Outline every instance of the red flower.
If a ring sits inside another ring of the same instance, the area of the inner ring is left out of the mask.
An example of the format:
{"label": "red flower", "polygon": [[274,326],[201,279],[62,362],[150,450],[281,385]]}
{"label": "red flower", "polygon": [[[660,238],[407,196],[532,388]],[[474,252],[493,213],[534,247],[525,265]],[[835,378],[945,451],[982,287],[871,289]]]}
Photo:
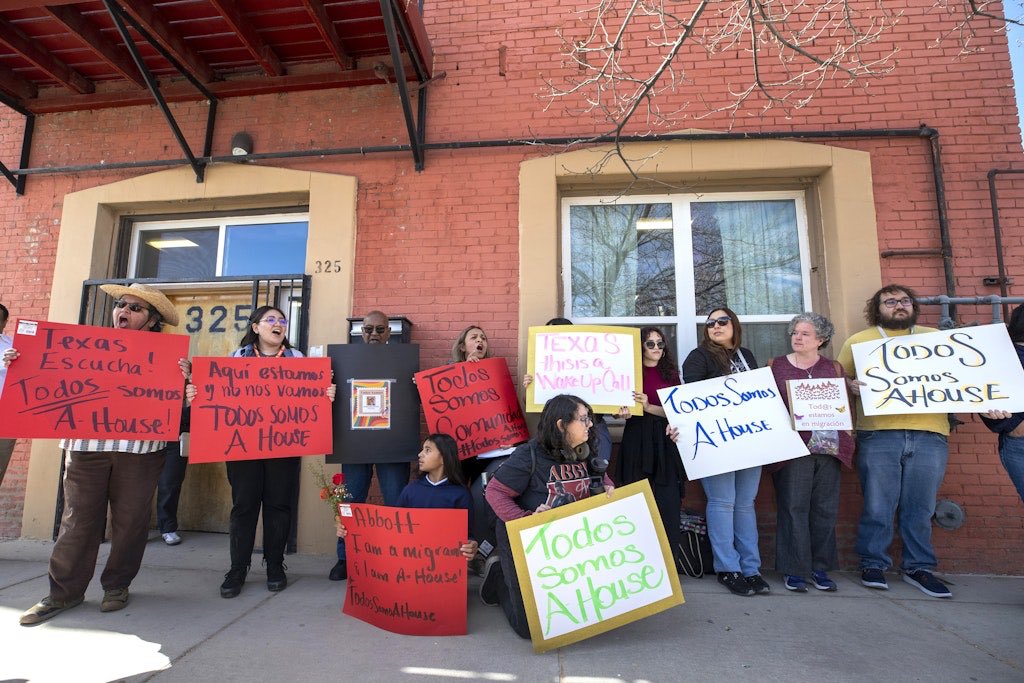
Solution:
{"label": "red flower", "polygon": [[327,500],[330,494],[329,490],[327,488],[323,488],[320,492],[320,499],[323,500]]}
{"label": "red flower", "polygon": [[344,475],[339,472],[333,475],[332,479],[333,485],[340,485],[344,483]]}

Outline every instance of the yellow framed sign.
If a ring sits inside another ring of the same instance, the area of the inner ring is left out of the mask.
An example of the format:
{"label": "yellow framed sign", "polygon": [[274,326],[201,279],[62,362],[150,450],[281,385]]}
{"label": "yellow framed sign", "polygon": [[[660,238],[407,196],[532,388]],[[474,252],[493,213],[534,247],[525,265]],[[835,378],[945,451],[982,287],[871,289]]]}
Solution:
{"label": "yellow framed sign", "polygon": [[543,652],[582,640],[682,604],[684,600],[667,538],[648,482],[644,480],[614,490],[612,496],[599,495],[562,507],[508,522],[506,526],[535,651]]}
{"label": "yellow framed sign", "polygon": [[526,412],[540,412],[549,399],[560,394],[576,395],[589,403],[596,413],[618,413],[621,406],[628,406],[634,416],[642,414],[642,406],[633,399],[633,392],[642,390],[641,346],[640,333],[636,328],[596,325],[530,326],[528,342],[527,372],[534,377],[526,392]]}

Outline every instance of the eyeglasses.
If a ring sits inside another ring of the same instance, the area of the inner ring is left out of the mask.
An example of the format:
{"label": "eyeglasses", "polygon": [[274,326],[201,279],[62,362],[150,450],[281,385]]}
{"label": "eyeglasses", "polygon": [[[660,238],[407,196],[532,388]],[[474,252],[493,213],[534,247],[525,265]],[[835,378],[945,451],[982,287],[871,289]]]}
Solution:
{"label": "eyeglasses", "polygon": [[706,320],[705,324],[707,328],[714,328],[716,325],[722,327],[729,325],[732,322],[730,316],[719,316],[721,317]]}
{"label": "eyeglasses", "polygon": [[371,325],[364,325],[362,328],[362,332],[369,335],[375,332],[378,334],[384,334],[390,327],[386,325],[379,325],[375,326]]}
{"label": "eyeglasses", "polygon": [[648,349],[654,350],[655,349],[663,349],[665,346],[665,341],[658,341],[656,342],[652,340],[644,341],[644,346]]}
{"label": "eyeglasses", "polygon": [[114,308],[119,309],[127,307],[130,312],[137,313],[144,311],[148,312],[153,310],[151,307],[136,303],[130,303],[119,299],[114,302]]}
{"label": "eyeglasses", "polygon": [[887,299],[882,302],[886,307],[891,309],[900,306],[908,308],[913,306],[913,300],[907,296],[900,299],[891,298]]}
{"label": "eyeglasses", "polygon": [[580,416],[576,414],[576,419],[582,423],[589,427],[593,426],[594,422],[588,413],[587,415]]}
{"label": "eyeglasses", "polygon": [[287,326],[289,321],[285,318],[280,318],[273,316],[268,316],[259,321],[266,323],[270,325],[276,325]]}

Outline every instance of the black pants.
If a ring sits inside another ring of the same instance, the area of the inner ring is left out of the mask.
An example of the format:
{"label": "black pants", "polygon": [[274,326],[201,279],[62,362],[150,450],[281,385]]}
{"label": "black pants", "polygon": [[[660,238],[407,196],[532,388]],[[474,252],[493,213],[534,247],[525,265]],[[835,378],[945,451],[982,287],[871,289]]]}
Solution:
{"label": "black pants", "polygon": [[174,440],[168,444],[165,453],[165,460],[158,484],[157,495],[157,514],[158,526],[160,533],[176,532],[178,528],[177,514],[180,494],[189,459],[181,457],[180,443]]}
{"label": "black pants", "polygon": [[512,629],[522,638],[526,639],[530,638],[529,624],[525,609],[523,598],[518,581],[505,523],[499,520],[496,525],[497,548],[503,580],[498,582],[498,601]]}
{"label": "black pants", "polygon": [[231,569],[242,569],[250,565],[255,539],[255,532],[261,508],[263,513],[263,558],[269,565],[283,562],[285,547],[291,527],[294,510],[292,501],[294,489],[299,476],[300,458],[292,457],[228,462],[226,466],[228,478],[232,491],[232,507],[229,524]]}

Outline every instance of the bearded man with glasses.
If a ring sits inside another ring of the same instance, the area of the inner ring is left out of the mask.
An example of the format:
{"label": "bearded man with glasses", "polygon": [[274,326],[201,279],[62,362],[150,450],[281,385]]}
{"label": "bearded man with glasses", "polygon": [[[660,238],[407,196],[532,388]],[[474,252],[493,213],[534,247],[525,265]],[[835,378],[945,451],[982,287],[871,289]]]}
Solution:
{"label": "bearded man with glasses", "polygon": [[[866,587],[888,590],[884,571],[892,566],[892,559],[887,553],[893,538],[896,513],[903,543],[901,569],[903,580],[931,597],[952,598],[950,590],[931,574],[937,563],[931,539],[931,520],[934,513],[937,493],[944,477],[948,455],[949,416],[943,413],[864,416],[862,401],[857,400],[857,466],[864,498],[864,505],[858,528],[856,551],[860,555],[861,581]],[[865,318],[869,327],[847,339],[837,358],[850,378],[856,376],[852,350],[854,344],[879,339],[931,332],[936,330],[916,324],[920,309],[915,291],[906,286],[890,284],[877,291],[866,303]],[[850,381],[851,392],[859,396],[862,381]]]}

